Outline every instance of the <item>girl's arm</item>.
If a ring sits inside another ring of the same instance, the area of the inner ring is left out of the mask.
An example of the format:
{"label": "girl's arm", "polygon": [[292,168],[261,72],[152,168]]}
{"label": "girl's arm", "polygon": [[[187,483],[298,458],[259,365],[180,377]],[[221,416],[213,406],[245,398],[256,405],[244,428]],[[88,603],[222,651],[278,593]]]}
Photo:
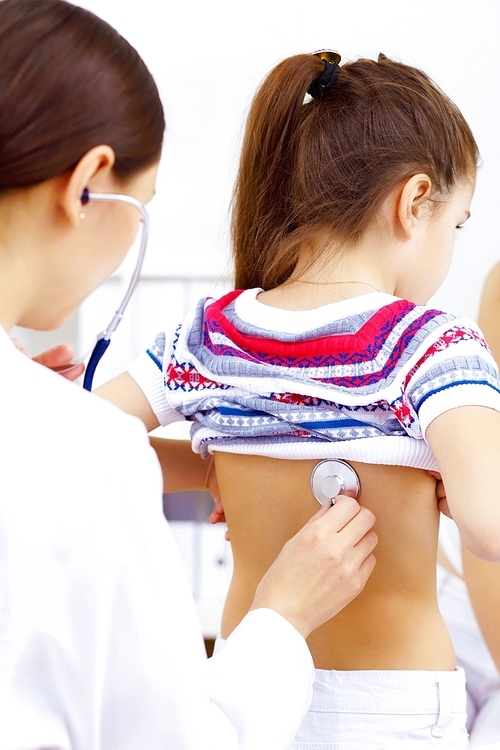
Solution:
{"label": "girl's arm", "polygon": [[200,455],[193,452],[190,441],[160,438],[151,436],[150,441],[157,454],[162,470],[164,485],[164,492],[177,492],[197,490],[208,491],[214,500],[215,508],[208,519],[212,523],[225,522],[225,517],[216,475],[213,456],[203,460]]}
{"label": "girl's arm", "polygon": [[[500,565],[479,559],[462,544],[463,575],[477,620],[485,640],[498,669],[500,670]],[[478,323],[485,336],[496,362],[500,364],[500,262],[489,273],[484,286],[481,301]]]}
{"label": "girl's arm", "polygon": [[154,413],[144,393],[136,382],[128,372],[123,373],[95,389],[93,392],[108,401],[116,405],[123,411],[141,419],[145,425],[148,432],[160,426],[158,419]]}
{"label": "girl's arm", "polygon": [[426,438],[438,464],[446,491],[447,500],[452,515],[460,531],[463,542],[470,552],[485,560],[500,561],[500,474],[498,457],[500,450],[500,412],[485,407],[465,406],[450,410],[436,417],[427,428]]}
{"label": "girl's arm", "polygon": [[202,459],[199,454],[194,453],[189,440],[163,438],[151,436],[150,443],[155,450],[161,465],[164,483],[164,492],[170,493],[197,490],[206,490],[213,485],[214,470],[212,457],[206,460]]}
{"label": "girl's arm", "polygon": [[[150,437],[150,441],[157,454],[162,470],[164,485],[164,492],[179,492],[193,490],[208,490],[213,498],[216,506],[209,519],[213,524],[225,520],[212,457],[206,460],[202,459],[200,455],[193,452],[190,441]],[[142,390],[127,371],[95,389],[94,393],[118,406],[121,410],[140,418],[149,432],[159,426],[159,422]]]}
{"label": "girl's arm", "polygon": [[478,320],[478,323],[484,335],[490,349],[497,363],[500,364],[500,262],[491,269],[488,275],[483,289]]}
{"label": "girl's arm", "polygon": [[[442,414],[428,426],[426,437],[438,463],[446,491],[446,496],[451,513],[460,530],[463,542],[469,551],[486,560],[500,560],[500,471],[499,466],[500,444],[500,414],[492,409],[471,406],[458,408]],[[478,323],[496,362],[500,364],[500,262],[489,273],[483,289]]]}
{"label": "girl's arm", "polygon": [[485,641],[499,671],[500,671],[500,564],[489,562],[479,559],[471,553],[462,544],[463,575],[477,620]]}

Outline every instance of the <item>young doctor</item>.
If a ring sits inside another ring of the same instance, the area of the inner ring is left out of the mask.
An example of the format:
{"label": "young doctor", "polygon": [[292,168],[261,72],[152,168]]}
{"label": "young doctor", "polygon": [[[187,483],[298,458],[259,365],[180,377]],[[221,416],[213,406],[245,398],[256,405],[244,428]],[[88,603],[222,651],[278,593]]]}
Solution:
{"label": "young doctor", "polygon": [[217,658],[207,661],[186,576],[169,528],[162,516],[160,467],[141,423],[26,357],[7,336],[13,324],[44,330],[57,328],[120,263],[137,232],[139,213],[121,201],[105,202],[97,194],[126,194],[145,204],[152,196],[164,129],[163,111],[154,82],[137,53],[113,29],[92,14],[61,0],[2,0],[0,10],[0,480],[0,750],[55,748],[78,750],[199,750],[239,748],[265,750],[287,747],[309,705],[313,677],[312,661],[304,638],[359,594],[374,565],[374,516],[351,499],[341,496],[332,511],[325,506],[285,548],[259,587],[251,610]]}

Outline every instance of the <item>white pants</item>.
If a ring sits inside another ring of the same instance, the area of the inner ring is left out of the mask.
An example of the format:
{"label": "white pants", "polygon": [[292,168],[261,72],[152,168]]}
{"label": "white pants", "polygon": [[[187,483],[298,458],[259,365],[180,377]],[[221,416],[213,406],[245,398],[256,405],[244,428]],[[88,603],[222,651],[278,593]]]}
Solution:
{"label": "white pants", "polygon": [[465,676],[462,670],[452,671],[350,671],[346,672],[317,670],[312,704],[291,746],[291,750],[400,750],[404,748],[439,748],[443,750],[463,750],[467,749]]}
{"label": "white pants", "polygon": [[[467,750],[465,674],[461,668],[454,671],[351,671],[317,670],[311,705],[289,750],[399,750],[407,748],[433,748],[443,750]],[[219,636],[215,641],[214,654],[222,645],[224,640]]]}

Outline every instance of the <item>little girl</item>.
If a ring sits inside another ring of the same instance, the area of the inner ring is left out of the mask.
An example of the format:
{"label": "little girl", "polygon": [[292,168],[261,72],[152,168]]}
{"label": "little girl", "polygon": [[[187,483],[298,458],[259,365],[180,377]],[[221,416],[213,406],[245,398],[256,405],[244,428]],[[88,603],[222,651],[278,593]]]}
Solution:
{"label": "little girl", "polygon": [[363,59],[340,66],[337,53],[323,52],[284,59],[265,79],[250,109],[234,201],[233,238],[237,290],[218,300],[203,300],[174,332],[159,335],[151,348],[101,393],[143,418],[148,428],[185,418],[192,420],[192,447],[204,456],[213,454],[234,555],[234,572],[224,612],[221,635],[226,639],[248,610],[257,584],[283,545],[314,513],[317,505],[310,488],[311,471],[321,458],[348,460],[361,479],[360,501],[377,515],[377,565],[362,594],[340,614],[313,633],[308,642],[318,670],[313,702],[292,746],[298,750],[401,748],[403,743],[456,750],[467,747],[464,680],[436,602],[436,558],[439,515],[431,470],[441,472],[450,508],[467,548],[483,559],[500,560],[500,473],[496,467],[500,442],[500,388],[497,368],[476,324],[424,306],[447,275],[456,231],[469,217],[479,151],[459,109],[420,71],[380,56],[377,62]]}

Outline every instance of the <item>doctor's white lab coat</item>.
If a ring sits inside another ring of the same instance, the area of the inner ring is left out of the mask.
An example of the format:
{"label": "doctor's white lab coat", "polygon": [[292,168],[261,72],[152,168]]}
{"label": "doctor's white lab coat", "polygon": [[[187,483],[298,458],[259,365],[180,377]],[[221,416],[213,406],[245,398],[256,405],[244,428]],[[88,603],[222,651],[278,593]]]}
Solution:
{"label": "doctor's white lab coat", "polygon": [[250,613],[227,641],[219,655],[207,661],[184,565],[163,513],[161,472],[142,423],[35,363],[14,348],[7,334],[0,328],[0,750],[55,748],[78,750],[278,750],[287,746],[309,706],[314,670],[305,641],[289,623],[272,611],[263,609]]}

